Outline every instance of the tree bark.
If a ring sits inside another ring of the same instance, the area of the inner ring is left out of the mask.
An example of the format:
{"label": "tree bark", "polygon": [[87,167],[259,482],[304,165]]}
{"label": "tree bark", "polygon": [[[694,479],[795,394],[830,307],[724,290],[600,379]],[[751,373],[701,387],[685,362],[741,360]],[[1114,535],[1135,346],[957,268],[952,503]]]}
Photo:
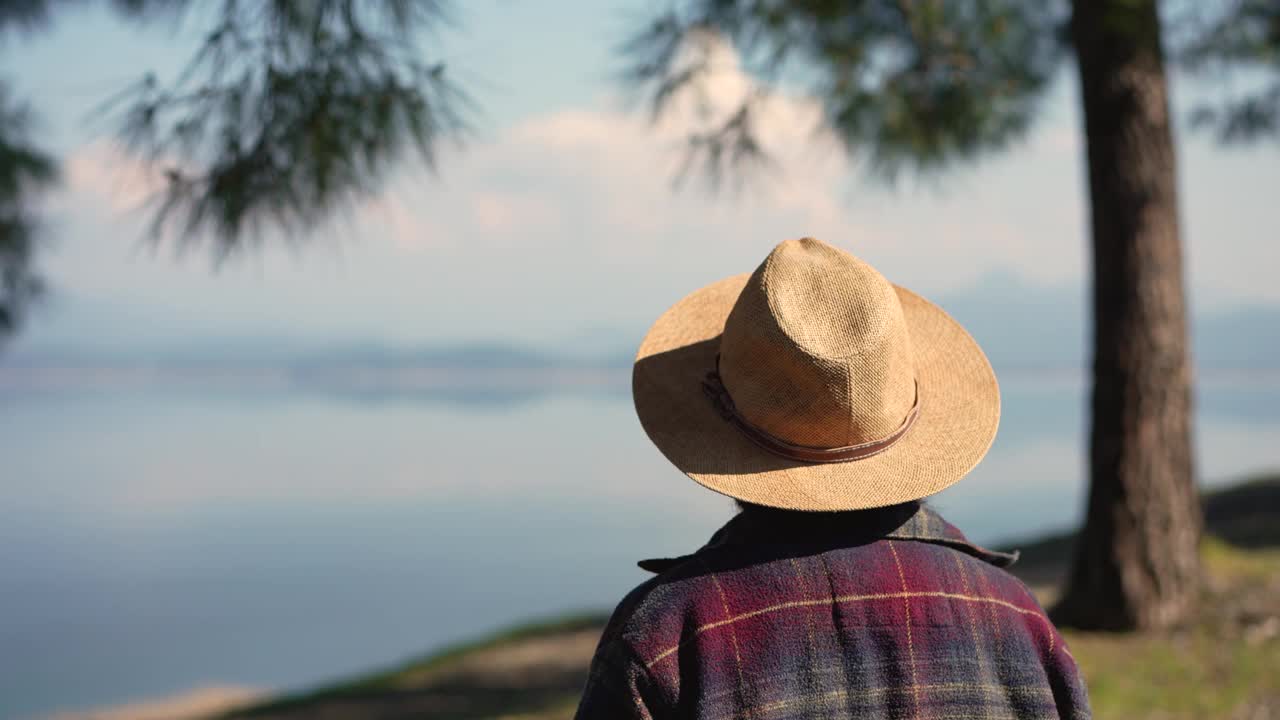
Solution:
{"label": "tree bark", "polygon": [[1093,301],[1094,342],[1090,463],[1091,479],[1085,525],[1077,545],[1066,591],[1052,613],[1056,621],[1075,627],[1111,630],[1153,629],[1181,624],[1195,609],[1200,577],[1198,550],[1202,519],[1193,471],[1191,375],[1178,212],[1175,155],[1170,126],[1167,87],[1156,0],[1075,0],[1071,29],[1078,62],[1086,131],[1094,270]]}

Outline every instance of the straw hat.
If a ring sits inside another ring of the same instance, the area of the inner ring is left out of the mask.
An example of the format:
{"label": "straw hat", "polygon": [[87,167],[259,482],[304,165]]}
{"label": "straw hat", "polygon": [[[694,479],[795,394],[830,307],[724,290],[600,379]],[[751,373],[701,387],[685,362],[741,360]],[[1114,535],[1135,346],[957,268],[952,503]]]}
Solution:
{"label": "straw hat", "polygon": [[813,511],[848,510],[885,506],[929,496],[957,482],[981,460],[995,437],[1000,413],[999,391],[991,365],[973,338],[943,310],[908,290],[892,285],[870,265],[833,246],[808,238],[780,243],[753,274],[730,277],[693,292],[662,315],[644,337],[633,370],[633,393],[638,416],[649,437],[672,463],[700,484],[731,497],[766,506]]}

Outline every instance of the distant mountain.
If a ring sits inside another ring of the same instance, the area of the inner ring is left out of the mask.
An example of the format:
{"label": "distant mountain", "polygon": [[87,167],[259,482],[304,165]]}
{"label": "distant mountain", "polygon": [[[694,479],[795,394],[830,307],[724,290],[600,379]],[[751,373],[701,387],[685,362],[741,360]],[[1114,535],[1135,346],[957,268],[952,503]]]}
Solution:
{"label": "distant mountain", "polygon": [[[162,334],[165,344],[127,345],[78,345],[68,341],[32,346],[18,342],[0,354],[0,367],[37,368],[151,367],[185,369],[271,368],[288,370],[303,376],[314,376],[332,370],[512,370],[619,369],[629,367],[645,327],[628,324],[588,327],[570,337],[532,346],[498,340],[482,342],[449,342],[397,345],[375,339],[332,342],[274,336],[198,337],[184,343],[180,332]],[[1088,328],[1085,289],[1034,286],[1009,273],[992,273],[968,289],[937,297],[938,303],[966,326],[986,351],[996,369],[1026,371],[1075,371],[1088,366]],[[1203,370],[1280,370],[1280,307],[1254,306],[1198,313],[1192,323],[1195,364]]]}
{"label": "distant mountain", "polygon": [[537,351],[498,342],[487,342],[440,346],[412,347],[389,347],[370,344],[313,350],[297,355],[291,363],[296,369],[302,370],[338,367],[352,367],[373,369],[428,368],[467,370],[539,369],[564,366],[565,359]]}
{"label": "distant mountain", "polygon": [[583,364],[579,360],[501,342],[465,343],[405,347],[376,342],[345,342],[336,344],[251,338],[213,340],[201,339],[188,344],[162,348],[90,349],[67,347],[14,348],[13,352],[0,355],[0,366],[33,368],[44,367],[82,368],[101,367],[147,367],[181,369],[233,369],[266,368],[287,369],[303,374],[334,369],[435,369],[458,370],[550,369]]}
{"label": "distant mountain", "polygon": [[937,302],[966,327],[984,349],[996,369],[1020,369],[1053,370],[1082,368],[1085,362],[1085,323],[1083,291],[1029,286],[1012,274],[995,273],[985,277],[972,288],[938,298]]}
{"label": "distant mountain", "polygon": [[1235,309],[1197,318],[1192,326],[1197,365],[1210,369],[1275,369],[1280,367],[1280,309],[1268,307],[1256,306]]}
{"label": "distant mountain", "polygon": [[[1091,320],[1087,316],[1087,289],[1047,288],[1029,285],[1011,274],[990,274],[971,289],[939,298],[939,304],[961,322],[980,343],[998,370],[1070,370],[1088,367]],[[1257,306],[1196,313],[1191,322],[1194,362],[1202,370],[1280,370],[1280,307]]]}

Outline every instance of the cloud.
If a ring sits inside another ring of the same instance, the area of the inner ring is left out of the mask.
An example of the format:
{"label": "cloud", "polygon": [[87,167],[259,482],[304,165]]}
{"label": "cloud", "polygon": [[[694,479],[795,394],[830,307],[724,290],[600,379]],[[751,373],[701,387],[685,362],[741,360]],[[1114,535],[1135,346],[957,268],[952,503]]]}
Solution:
{"label": "cloud", "polygon": [[698,176],[674,188],[689,133],[712,127],[756,89],[728,47],[712,47],[712,70],[698,92],[679,97],[655,123],[612,99],[526,118],[450,162],[444,179],[408,201],[382,198],[374,215],[395,218],[380,229],[392,237],[430,238],[434,233],[461,239],[454,249],[465,255],[501,251],[555,255],[585,266],[631,263],[633,269],[683,267],[689,275],[707,279],[752,268],[776,241],[806,235],[821,237],[865,257],[896,280],[934,294],[966,286],[996,266],[1039,281],[1059,283],[1081,277],[1085,261],[1079,147],[1069,130],[1053,126],[1022,150],[1035,165],[996,162],[982,171],[956,172],[937,185],[906,181],[897,188],[884,188],[860,176],[857,163],[823,127],[821,107],[810,98],[779,92],[766,93],[755,118],[756,131],[775,164],[740,191],[711,195]]}
{"label": "cloud", "polygon": [[102,140],[96,140],[85,145],[70,154],[64,164],[66,189],[71,195],[96,199],[111,214],[131,213],[141,208],[154,198],[164,187],[164,177],[157,167],[149,165],[127,152],[117,144]]}

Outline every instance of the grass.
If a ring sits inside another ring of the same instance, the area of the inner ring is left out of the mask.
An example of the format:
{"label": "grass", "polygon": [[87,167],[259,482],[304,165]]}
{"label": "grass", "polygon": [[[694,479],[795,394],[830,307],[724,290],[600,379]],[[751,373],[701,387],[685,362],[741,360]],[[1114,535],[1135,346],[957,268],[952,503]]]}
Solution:
{"label": "grass", "polygon": [[1065,637],[1086,678],[1095,715],[1099,719],[1117,718],[1280,718],[1280,619],[1276,618],[1280,595],[1280,550],[1241,550],[1211,538],[1202,550],[1208,581],[1201,620],[1195,626],[1171,633],[1144,635],[1066,632]]}
{"label": "grass", "polygon": [[1196,632],[1187,637],[1175,640],[1156,638],[1121,639],[1104,637],[1069,637],[1068,641],[1084,671],[1096,718],[1226,718],[1258,715],[1249,708],[1269,708],[1261,717],[1273,717],[1280,691],[1280,654],[1274,642],[1264,646],[1251,646],[1240,642],[1224,643],[1210,633]]}

